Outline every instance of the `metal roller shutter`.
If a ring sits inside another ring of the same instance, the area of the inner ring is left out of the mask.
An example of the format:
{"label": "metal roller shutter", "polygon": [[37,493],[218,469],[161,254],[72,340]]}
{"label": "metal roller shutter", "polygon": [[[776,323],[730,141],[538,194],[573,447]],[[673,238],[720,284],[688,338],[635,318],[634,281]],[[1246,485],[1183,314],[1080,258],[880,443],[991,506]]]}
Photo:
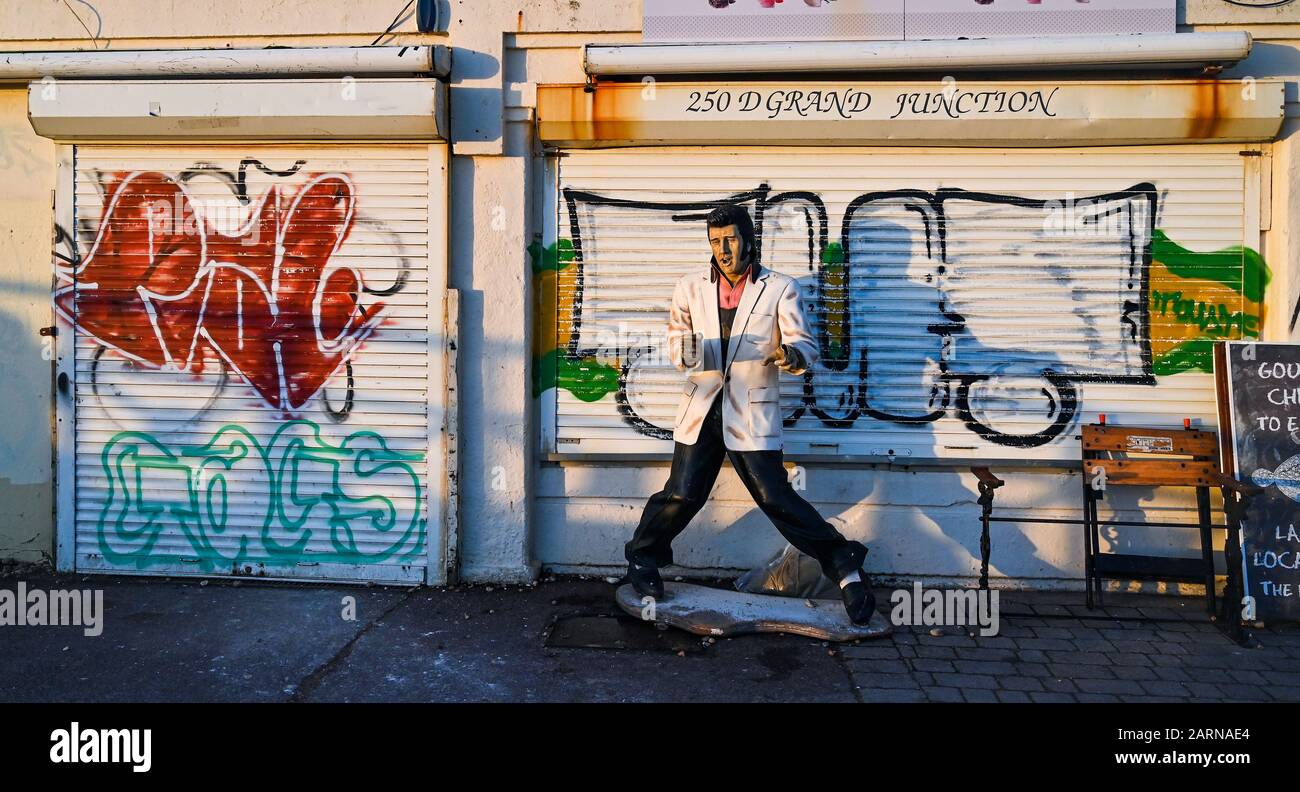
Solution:
{"label": "metal roller shutter", "polygon": [[430,280],[428,267],[430,155],[429,146],[122,146],[79,146],[75,154],[75,227],[60,232],[55,303],[63,320],[75,320],[75,562],[77,570],[164,574],[230,574],[422,583],[427,563],[430,482],[443,472],[429,456]]}
{"label": "metal roller shutter", "polygon": [[1244,219],[1248,172],[1237,146],[1046,150],[639,150],[566,152],[559,158],[555,219],[539,274],[539,307],[545,316],[537,352],[545,378],[544,446],[560,456],[667,453],[682,377],[662,354],[668,301],[679,276],[709,265],[703,215],[719,201],[744,204],[760,228],[763,264],[799,279],[806,308],[820,335],[821,361],[803,377],[782,376],[787,453],[817,457],[867,457],[908,460],[1077,460],[1077,426],[1104,412],[1112,422],[1139,425],[1215,424],[1209,345],[1216,337],[1257,337],[1262,325],[1268,272]]}

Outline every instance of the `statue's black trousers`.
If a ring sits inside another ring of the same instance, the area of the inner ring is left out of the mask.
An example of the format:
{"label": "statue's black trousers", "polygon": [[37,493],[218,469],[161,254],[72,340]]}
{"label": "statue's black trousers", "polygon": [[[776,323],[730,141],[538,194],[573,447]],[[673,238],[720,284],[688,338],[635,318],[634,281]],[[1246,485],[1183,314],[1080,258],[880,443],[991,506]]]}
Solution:
{"label": "statue's black trousers", "polygon": [[794,490],[788,480],[781,450],[735,451],[724,447],[720,394],[705,420],[696,443],[692,445],[675,443],[670,475],[664,489],[650,497],[634,536],[625,546],[625,556],[632,563],[653,563],[661,568],[674,562],[670,544],[704,505],[719,473],[724,457],[729,457],[733,467],[759,507],[791,545],[819,562],[825,575],[836,582],[862,566],[867,550],[861,543],[846,539]]}

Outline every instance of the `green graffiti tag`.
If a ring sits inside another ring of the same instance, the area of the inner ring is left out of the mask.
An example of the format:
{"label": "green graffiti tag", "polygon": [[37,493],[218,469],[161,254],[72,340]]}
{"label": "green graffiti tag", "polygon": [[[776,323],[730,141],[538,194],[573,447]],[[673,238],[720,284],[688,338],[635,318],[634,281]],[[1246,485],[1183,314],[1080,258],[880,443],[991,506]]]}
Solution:
{"label": "green graffiti tag", "polygon": [[1170,240],[1163,230],[1157,229],[1153,232],[1151,247],[1153,259],[1160,262],[1174,274],[1183,278],[1215,281],[1228,287],[1251,302],[1257,303],[1262,302],[1267,285],[1271,280],[1271,271],[1264,259],[1258,252],[1250,248],[1238,245],[1209,252],[1192,251]]}
{"label": "green graffiti tag", "polygon": [[1173,241],[1158,228],[1152,235],[1149,309],[1152,322],[1153,371],[1160,377],[1195,370],[1212,372],[1212,346],[1217,340],[1258,338],[1265,313],[1265,293],[1272,276],[1268,265],[1257,251],[1238,245],[1207,252],[1192,251]]}
{"label": "green graffiti tag", "polygon": [[533,275],[533,350],[532,391],[534,398],[553,388],[563,388],[582,401],[595,402],[618,390],[618,368],[600,362],[591,356],[575,359],[565,352],[572,338],[574,287],[572,282],[562,284],[562,280],[573,273],[567,270],[576,257],[572,240],[562,239],[544,248],[538,241],[528,246]]}
{"label": "green graffiti tag", "polygon": [[303,562],[369,564],[420,558],[425,546],[426,521],[422,514],[422,489],[414,464],[423,461],[423,454],[393,451],[375,431],[356,431],[336,445],[321,436],[320,426],[306,419],[283,423],[265,446],[245,427],[232,424],[221,427],[205,445],[172,449],[145,431],[118,432],[105,446],[100,459],[107,482],[107,497],[98,520],[98,546],[105,559],[114,565],[144,568],[166,563],[195,562],[203,572],[252,564],[284,566]]}
{"label": "green graffiti tag", "polygon": [[824,293],[822,303],[825,325],[824,357],[828,365],[837,362],[841,364],[848,361],[848,332],[847,323],[849,302],[845,251],[839,242],[830,242],[821,251],[820,258],[823,268],[823,287]]}
{"label": "green graffiti tag", "polygon": [[528,246],[527,251],[531,259],[532,269],[535,274],[547,270],[557,271],[566,268],[568,264],[576,259],[576,255],[572,241],[568,239],[561,239],[544,248],[539,242],[533,242]]}
{"label": "green graffiti tag", "polygon": [[619,371],[611,366],[601,363],[594,357],[587,357],[575,360],[567,356],[561,350],[555,349],[545,354],[540,361],[535,361],[535,397],[548,387],[562,387],[580,400],[587,402],[595,402],[618,389]]}

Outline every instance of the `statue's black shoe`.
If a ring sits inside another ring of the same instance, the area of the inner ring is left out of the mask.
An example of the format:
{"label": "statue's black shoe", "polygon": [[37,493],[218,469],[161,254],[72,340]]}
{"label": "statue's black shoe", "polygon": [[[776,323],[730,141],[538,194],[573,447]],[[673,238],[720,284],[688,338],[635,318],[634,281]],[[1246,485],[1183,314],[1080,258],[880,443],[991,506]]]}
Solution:
{"label": "statue's black shoe", "polygon": [[640,563],[632,560],[628,566],[627,578],[632,584],[636,592],[641,595],[662,599],[664,595],[664,584],[657,567],[652,564]]}
{"label": "statue's black shoe", "polygon": [[876,603],[869,579],[865,571],[859,571],[860,580],[841,587],[841,593],[847,614],[853,623],[859,625],[867,625],[875,611]]}

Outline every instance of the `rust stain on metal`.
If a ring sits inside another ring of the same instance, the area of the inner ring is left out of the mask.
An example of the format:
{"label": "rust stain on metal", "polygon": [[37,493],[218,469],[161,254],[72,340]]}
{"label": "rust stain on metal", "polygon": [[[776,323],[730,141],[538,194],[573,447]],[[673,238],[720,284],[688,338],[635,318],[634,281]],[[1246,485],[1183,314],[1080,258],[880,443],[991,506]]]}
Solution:
{"label": "rust stain on metal", "polygon": [[1193,139],[1210,139],[1214,138],[1223,119],[1223,97],[1222,92],[1225,88],[1224,84],[1215,80],[1198,80],[1194,87],[1193,106],[1189,116],[1188,138]]}
{"label": "rust stain on metal", "polygon": [[640,97],[641,86],[602,82],[598,80],[589,85],[575,84],[540,86],[538,90],[538,121],[546,127],[547,138],[575,141],[607,141],[635,140],[641,125],[636,119]]}
{"label": "rust stain on metal", "polygon": [[592,117],[593,130],[595,139],[617,141],[635,139],[639,125],[634,121],[638,116],[638,108],[632,105],[640,102],[642,87],[637,85],[598,83],[593,94]]}

